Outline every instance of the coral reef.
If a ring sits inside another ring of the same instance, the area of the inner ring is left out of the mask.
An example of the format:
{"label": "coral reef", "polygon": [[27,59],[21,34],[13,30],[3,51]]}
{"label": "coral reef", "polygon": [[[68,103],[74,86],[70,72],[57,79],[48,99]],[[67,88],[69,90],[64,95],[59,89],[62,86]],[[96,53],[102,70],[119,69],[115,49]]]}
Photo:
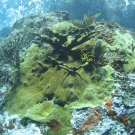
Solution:
{"label": "coral reef", "polygon": [[[134,68],[130,62],[134,62],[134,39],[131,31],[123,32],[123,28],[115,23],[108,23],[103,21],[94,23],[94,21],[98,15],[93,16],[90,14],[84,17],[84,21],[78,26],[69,20],[67,11],[57,11],[42,15],[34,15],[18,20],[13,26],[11,34],[2,43],[0,50],[0,60],[2,60],[0,70],[2,77],[0,81],[5,81],[1,84],[4,90],[2,95],[6,93],[5,102],[5,107],[9,114],[17,114],[22,119],[22,123],[27,127],[30,121],[41,127],[42,134],[55,135],[53,134],[63,135],[71,133],[84,135],[88,133],[115,134],[123,132],[132,133],[134,126],[130,124],[130,121],[134,121],[134,100],[134,82],[135,74],[128,74],[129,71],[134,72]],[[14,120],[10,119],[6,125],[6,130],[14,130],[16,127]],[[10,87],[8,89],[4,89],[5,82],[10,83]],[[106,123],[111,125],[105,128]],[[0,128],[4,128],[2,124]]]}

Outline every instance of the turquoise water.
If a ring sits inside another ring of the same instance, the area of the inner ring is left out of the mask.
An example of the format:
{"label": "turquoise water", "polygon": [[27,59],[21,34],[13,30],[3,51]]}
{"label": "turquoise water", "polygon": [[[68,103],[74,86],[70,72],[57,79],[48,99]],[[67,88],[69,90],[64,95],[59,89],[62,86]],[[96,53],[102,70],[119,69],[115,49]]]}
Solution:
{"label": "turquoise water", "polygon": [[135,9],[135,1],[133,0],[85,0],[28,0],[1,0],[0,3],[0,29],[2,29],[4,27],[10,26],[18,19],[25,16],[32,14],[46,13],[51,11],[58,10],[63,10],[68,11],[70,15],[70,19],[79,19],[79,20],[83,19],[84,14],[87,14],[89,10],[90,11],[94,14],[99,13],[101,13],[100,17],[97,19],[99,20],[103,19],[110,22],[115,21],[121,25],[122,26],[127,27],[125,28],[135,29],[134,17]]}

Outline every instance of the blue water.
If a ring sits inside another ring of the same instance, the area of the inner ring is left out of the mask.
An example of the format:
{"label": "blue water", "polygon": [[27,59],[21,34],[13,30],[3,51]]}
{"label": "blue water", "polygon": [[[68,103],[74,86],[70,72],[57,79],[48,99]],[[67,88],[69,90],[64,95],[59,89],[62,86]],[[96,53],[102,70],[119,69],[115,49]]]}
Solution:
{"label": "blue water", "polygon": [[106,20],[104,21],[114,22],[114,21],[118,23],[122,26],[126,28],[135,30],[135,22],[134,24],[135,18],[135,0],[1,0],[0,3],[0,30],[4,29],[3,28],[12,26],[14,22],[18,19],[26,16],[32,14],[40,14],[45,13],[56,10],[61,10],[68,11],[69,13],[70,19],[77,19],[82,20],[84,15],[88,13],[89,11],[93,13],[93,14],[100,13],[101,13],[100,17],[96,20],[99,21],[102,19]]}

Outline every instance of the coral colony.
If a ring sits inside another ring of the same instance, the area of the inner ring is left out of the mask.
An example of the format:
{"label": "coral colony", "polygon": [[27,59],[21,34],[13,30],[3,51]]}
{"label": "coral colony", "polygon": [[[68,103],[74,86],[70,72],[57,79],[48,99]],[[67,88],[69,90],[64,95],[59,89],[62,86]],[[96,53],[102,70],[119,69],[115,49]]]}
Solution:
{"label": "coral colony", "polygon": [[105,135],[135,135],[135,61],[135,55],[134,51],[135,45],[134,38],[135,34],[133,31],[127,30],[115,23],[111,23],[103,21],[95,22],[95,20],[100,14],[94,16],[90,13],[81,21],[77,20],[73,21],[69,20],[68,13],[64,11],[55,11],[47,14],[39,15],[31,15],[16,21],[12,28],[12,32],[1,42],[0,51],[0,56],[1,66],[0,70],[1,74],[0,81],[0,103],[1,107],[0,124],[0,131],[2,135],[13,134],[26,135],[30,134],[37,135]]}

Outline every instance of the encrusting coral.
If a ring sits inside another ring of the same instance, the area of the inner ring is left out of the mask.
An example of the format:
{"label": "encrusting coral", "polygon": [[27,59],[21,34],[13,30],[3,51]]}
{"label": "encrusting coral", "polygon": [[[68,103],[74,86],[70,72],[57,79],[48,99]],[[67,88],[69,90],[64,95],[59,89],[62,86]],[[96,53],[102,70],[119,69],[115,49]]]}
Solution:
{"label": "encrusting coral", "polygon": [[87,117],[83,122],[81,126],[77,129],[74,129],[73,131],[73,135],[79,135],[77,134],[81,135],[84,135],[84,132],[88,130],[89,128],[94,126],[98,124],[100,122],[101,118],[100,110],[99,110],[96,108],[91,109],[93,110],[93,114],[87,116]]}
{"label": "encrusting coral", "polygon": [[62,128],[62,124],[58,121],[54,119],[50,119],[52,120],[46,122],[47,126],[52,130],[56,130],[56,131],[61,129]]}

